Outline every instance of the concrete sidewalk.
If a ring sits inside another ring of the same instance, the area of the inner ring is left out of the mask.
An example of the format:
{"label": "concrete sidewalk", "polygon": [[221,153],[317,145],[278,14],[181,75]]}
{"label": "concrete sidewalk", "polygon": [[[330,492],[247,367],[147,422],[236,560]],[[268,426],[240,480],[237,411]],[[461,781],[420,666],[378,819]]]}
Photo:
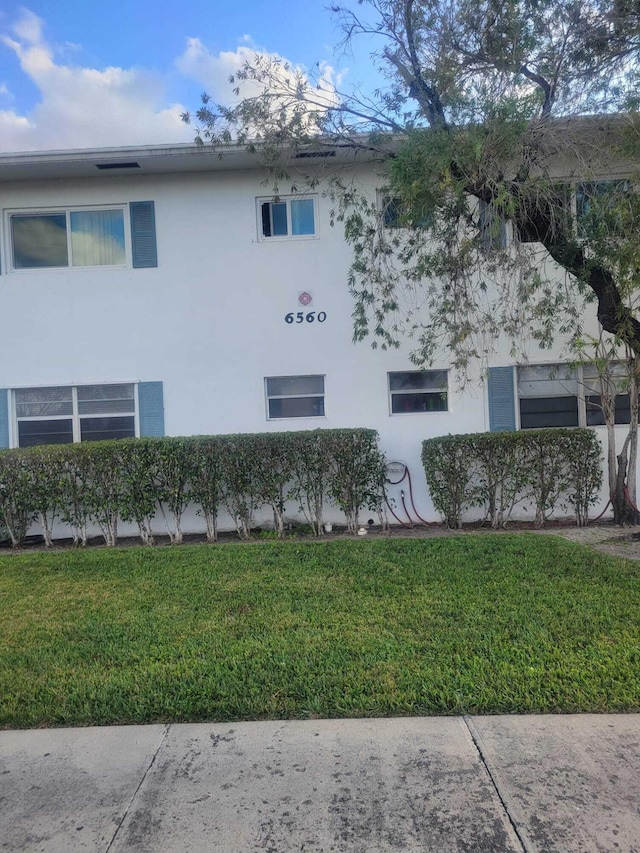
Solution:
{"label": "concrete sidewalk", "polygon": [[224,853],[306,851],[316,853],[399,851],[487,853],[534,851],[541,853],[640,852],[640,715],[413,718],[138,726],[0,732],[0,851],[76,851],[174,853],[189,851],[220,851]]}

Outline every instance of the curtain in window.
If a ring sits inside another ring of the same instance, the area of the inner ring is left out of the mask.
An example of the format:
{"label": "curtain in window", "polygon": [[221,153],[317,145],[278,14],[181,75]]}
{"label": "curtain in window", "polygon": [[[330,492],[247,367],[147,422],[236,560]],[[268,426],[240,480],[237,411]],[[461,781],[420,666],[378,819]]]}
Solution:
{"label": "curtain in window", "polygon": [[123,214],[121,210],[104,210],[102,211],[74,211],[70,213],[72,256],[74,266],[85,266],[116,265],[125,263],[125,246]]}
{"label": "curtain in window", "polygon": [[312,199],[304,199],[300,200],[291,200],[292,235],[312,235],[315,233],[314,222],[314,203]]}

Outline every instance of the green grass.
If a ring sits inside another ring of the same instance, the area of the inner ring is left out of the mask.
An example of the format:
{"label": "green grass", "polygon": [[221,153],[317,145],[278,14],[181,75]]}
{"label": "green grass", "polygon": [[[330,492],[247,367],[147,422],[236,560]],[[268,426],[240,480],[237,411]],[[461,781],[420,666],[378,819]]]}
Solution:
{"label": "green grass", "polygon": [[613,711],[640,710],[640,564],[606,557],[555,537],[526,535],[472,536],[415,540],[340,541],[323,543],[265,542],[240,546],[196,546],[8,554],[0,557],[0,727],[20,727],[162,721],[469,713]]}

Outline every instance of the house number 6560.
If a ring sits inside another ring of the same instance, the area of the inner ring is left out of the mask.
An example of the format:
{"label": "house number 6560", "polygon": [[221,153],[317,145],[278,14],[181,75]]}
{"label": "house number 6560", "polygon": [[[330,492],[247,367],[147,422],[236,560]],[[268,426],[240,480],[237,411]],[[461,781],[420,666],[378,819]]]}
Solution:
{"label": "house number 6560", "polygon": [[299,324],[304,322],[311,323],[316,322],[323,323],[327,317],[326,312],[322,311],[317,313],[313,311],[305,313],[301,311],[297,312],[290,312],[286,314],[284,319],[287,324],[292,324],[294,323]]}

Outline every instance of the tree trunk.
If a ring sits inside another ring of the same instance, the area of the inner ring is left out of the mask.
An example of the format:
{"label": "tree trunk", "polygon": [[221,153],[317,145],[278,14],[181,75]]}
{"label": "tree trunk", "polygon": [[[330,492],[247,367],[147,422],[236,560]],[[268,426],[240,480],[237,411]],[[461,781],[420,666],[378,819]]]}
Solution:
{"label": "tree trunk", "polygon": [[638,444],[638,413],[639,407],[638,384],[638,358],[634,355],[631,366],[629,390],[630,406],[629,445],[629,463],[626,481],[627,492],[626,493],[629,523],[637,525],[640,521],[640,515],[637,510],[637,490],[636,486],[637,474]]}
{"label": "tree trunk", "polygon": [[45,543],[45,547],[49,548],[53,546],[52,537],[51,526],[49,523],[49,519],[46,511],[40,513],[40,517],[41,523],[43,530],[43,535]]}

